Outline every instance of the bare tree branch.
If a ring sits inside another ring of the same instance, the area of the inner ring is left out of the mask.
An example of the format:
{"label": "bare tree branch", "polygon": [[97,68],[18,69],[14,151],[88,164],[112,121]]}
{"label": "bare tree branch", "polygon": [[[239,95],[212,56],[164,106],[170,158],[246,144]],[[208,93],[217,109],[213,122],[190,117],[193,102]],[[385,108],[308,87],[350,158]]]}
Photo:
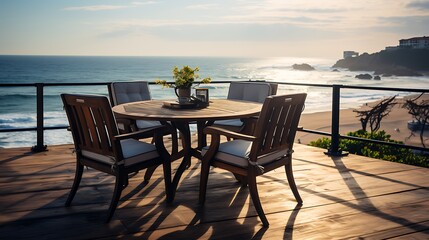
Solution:
{"label": "bare tree branch", "polygon": [[366,110],[354,110],[352,111],[357,113],[357,117],[360,117],[361,126],[363,131],[367,131],[366,130],[368,123],[370,124],[371,132],[374,132],[380,129],[382,119],[390,114],[391,110],[392,110],[393,106],[397,104],[394,100],[395,100],[396,96],[394,96],[383,100],[373,107],[370,108],[372,109]]}

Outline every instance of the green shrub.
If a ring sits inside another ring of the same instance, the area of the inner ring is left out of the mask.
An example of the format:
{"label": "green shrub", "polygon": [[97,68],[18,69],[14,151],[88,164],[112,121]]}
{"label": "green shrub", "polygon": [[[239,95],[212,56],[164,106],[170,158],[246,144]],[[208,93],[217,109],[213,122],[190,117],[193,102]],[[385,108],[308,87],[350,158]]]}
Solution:
{"label": "green shrub", "polygon": [[[381,144],[370,143],[361,141],[345,139],[341,139],[339,145],[340,149],[350,153],[368,157],[413,165],[425,167],[429,167],[429,155],[415,154],[409,149]],[[347,136],[351,136],[356,137],[400,144],[404,143],[390,139],[391,136],[384,131],[379,131],[371,133],[361,130],[347,133]],[[329,149],[331,145],[331,139],[327,138],[322,138],[312,142],[308,145],[322,148]]]}

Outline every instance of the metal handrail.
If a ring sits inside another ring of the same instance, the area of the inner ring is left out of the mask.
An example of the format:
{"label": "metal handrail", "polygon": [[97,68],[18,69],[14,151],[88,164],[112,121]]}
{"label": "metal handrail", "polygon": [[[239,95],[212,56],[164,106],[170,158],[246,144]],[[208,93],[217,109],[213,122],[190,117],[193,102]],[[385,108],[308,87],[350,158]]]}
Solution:
{"label": "metal handrail", "polygon": [[[332,104],[331,133],[325,132],[302,128],[299,131],[331,137],[331,146],[327,153],[328,155],[339,156],[346,154],[339,149],[339,141],[341,138],[350,139],[379,144],[394,146],[423,151],[428,151],[427,148],[381,141],[341,135],[339,134],[340,104],[340,97],[341,89],[357,89],[374,90],[387,91],[428,93],[429,89],[400,88],[380,87],[356,86],[332,84],[318,84],[296,83],[273,82],[269,82],[283,85],[302,86],[313,87],[332,88]],[[0,129],[1,132],[37,131],[37,145],[32,147],[32,151],[44,151],[48,147],[44,144],[43,136],[44,130],[68,129],[68,126],[44,127],[43,118],[44,118],[43,101],[43,91],[44,87],[61,86],[97,86],[104,85],[106,86],[112,82],[97,82],[95,83],[28,83],[24,84],[8,83],[0,83],[0,87],[36,87],[37,111],[37,127],[29,128]],[[211,83],[215,84],[230,83],[233,81],[217,81]],[[148,82],[152,85],[157,83],[152,82]],[[169,85],[175,82],[168,82]]]}

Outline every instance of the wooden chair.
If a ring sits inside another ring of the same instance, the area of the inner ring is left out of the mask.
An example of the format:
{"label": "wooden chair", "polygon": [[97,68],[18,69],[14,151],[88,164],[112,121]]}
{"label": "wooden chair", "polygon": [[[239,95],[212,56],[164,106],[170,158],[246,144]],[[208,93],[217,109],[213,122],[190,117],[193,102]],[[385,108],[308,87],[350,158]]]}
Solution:
{"label": "wooden chair", "polygon": [[[109,222],[114,213],[121,195],[122,190],[128,185],[128,174],[139,170],[157,166],[162,164],[164,173],[165,189],[167,198],[167,202],[171,202],[173,197],[171,185],[171,165],[170,156],[164,146],[162,137],[166,127],[161,125],[157,126],[133,133],[120,135],[116,123],[109,101],[105,96],[83,95],[61,94],[61,96],[68,119],[73,137],[76,153],[76,171],[73,185],[65,204],[66,206],[70,206],[79,186],[82,177],[84,165],[115,176],[116,178],[114,191],[109,208],[106,222]],[[135,140],[149,133],[153,135],[155,140],[155,145]]]}
{"label": "wooden chair", "polygon": [[[148,81],[134,81],[132,82],[114,82],[108,85],[108,91],[112,106],[125,103],[138,101],[151,100],[151,96]],[[171,139],[172,145],[171,151],[172,155],[178,153],[178,144],[177,129],[171,124],[165,121],[162,122],[158,121],[143,120],[139,120],[127,119],[121,117],[117,119],[118,126],[120,133],[129,133],[150,128],[157,126],[164,125],[169,127],[164,129],[164,135],[171,135]],[[144,177],[146,181],[149,181],[153,173],[157,169],[154,167],[146,170],[145,176]],[[141,138],[149,138],[153,136],[149,134],[141,135]]]}
{"label": "wooden chair", "polygon": [[[113,107],[114,106],[125,103],[138,101],[151,100],[151,96],[149,88],[149,85],[147,81],[135,81],[133,82],[114,82],[108,85],[108,90],[110,99]],[[172,142],[172,153],[178,153],[178,144],[177,131],[170,123],[164,122],[145,120],[136,120],[121,118],[117,118],[118,126],[121,133],[128,133],[149,128],[156,126],[163,125],[167,125],[170,129],[164,133],[167,134],[171,134]],[[148,135],[143,138],[152,137]]]}
{"label": "wooden chair", "polygon": [[[268,226],[269,224],[262,208],[258,193],[256,181],[256,177],[275,169],[284,166],[289,185],[298,203],[303,203],[295,183],[292,170],[292,156],[294,139],[299,121],[306,97],[305,93],[297,94],[273,96],[267,97],[264,103],[253,135],[246,135],[215,127],[208,127],[203,131],[207,134],[211,134],[211,142],[210,146],[203,148],[203,157],[201,170],[199,204],[204,204],[206,195],[206,191],[210,166],[218,167],[232,172],[243,185],[248,185],[250,194],[254,205],[264,226]],[[232,138],[236,140],[220,143],[220,136],[222,135]]]}

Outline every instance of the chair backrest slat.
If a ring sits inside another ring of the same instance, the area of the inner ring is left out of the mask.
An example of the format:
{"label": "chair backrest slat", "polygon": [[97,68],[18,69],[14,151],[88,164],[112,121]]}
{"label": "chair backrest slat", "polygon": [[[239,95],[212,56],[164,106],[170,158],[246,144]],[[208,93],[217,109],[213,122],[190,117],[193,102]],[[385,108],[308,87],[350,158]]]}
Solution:
{"label": "chair backrest slat", "polygon": [[294,139],[306,96],[305,92],[300,94],[282,95],[267,97],[263,105],[255,130],[254,134],[257,139],[252,147],[250,155],[251,157],[255,157],[279,150],[288,149],[292,149]]}
{"label": "chair backrest slat", "polygon": [[290,123],[290,118],[288,118],[289,114],[291,113],[290,108],[291,107],[283,106],[282,105],[281,113],[279,117],[278,124],[278,126],[274,135],[273,142],[273,146],[274,148],[279,147],[280,144],[281,146],[282,138],[282,137],[288,134],[288,132],[287,132],[290,126],[291,125],[287,122],[289,121]]}
{"label": "chair backrest slat", "polygon": [[[281,113],[282,109],[282,105],[277,105],[272,108],[270,113],[269,114],[270,117],[267,120],[266,131],[264,141],[262,145],[262,150],[264,151],[268,151],[272,148],[273,140],[275,136],[276,135],[274,135],[277,129],[283,127],[279,125],[279,117]],[[274,102],[277,99],[273,99]]]}
{"label": "chair backrest slat", "polygon": [[103,113],[103,109],[97,108],[98,109],[93,109],[92,113],[96,123],[97,131],[100,144],[100,148],[104,151],[109,151],[109,149],[111,145],[111,143],[107,126],[108,125],[105,119],[105,114]]}
{"label": "chair backrest slat", "polygon": [[[69,121],[70,129],[74,126],[76,127],[74,128],[82,128],[82,126],[74,122],[76,122],[78,118],[78,112],[79,110],[74,106],[64,106]],[[71,132],[72,132],[75,144],[80,144],[85,142],[84,137],[82,134],[74,136],[74,132],[78,132],[83,130],[79,129],[76,131],[71,130]],[[69,110],[66,109],[69,108],[73,108]],[[71,115],[69,118],[69,114]]]}
{"label": "chair backrest slat", "polygon": [[83,107],[84,116],[87,124],[87,129],[89,132],[90,139],[92,147],[97,148],[101,148],[101,144],[99,140],[99,136],[97,126],[98,125],[94,118],[92,111],[93,110],[89,107]]}
{"label": "chair backrest slat", "polygon": [[299,116],[297,117],[291,117],[286,119],[285,126],[285,132],[282,136],[280,145],[281,144],[288,144],[292,147],[296,132],[296,131],[299,121],[300,116],[303,109],[303,105],[298,104],[294,105],[291,105],[289,109],[289,114],[293,116]]}
{"label": "chair backrest slat", "polygon": [[85,150],[105,155],[114,156],[115,158],[116,147],[112,145],[113,136],[118,135],[118,131],[111,107],[109,101],[105,96],[83,95],[61,94],[64,105],[69,121],[76,147],[79,150]]}
{"label": "chair backrest slat", "polygon": [[[70,111],[76,111],[74,112],[73,112],[72,116],[76,116],[76,118],[74,121],[75,126],[70,125],[72,132],[76,129],[78,129],[74,132],[78,137],[83,140],[79,144],[86,145],[92,145],[92,142],[89,130],[87,121],[85,115],[85,108],[79,105],[71,105],[72,107]],[[71,122],[70,117],[69,118],[69,122]],[[67,109],[66,107],[66,111],[67,113]]]}

